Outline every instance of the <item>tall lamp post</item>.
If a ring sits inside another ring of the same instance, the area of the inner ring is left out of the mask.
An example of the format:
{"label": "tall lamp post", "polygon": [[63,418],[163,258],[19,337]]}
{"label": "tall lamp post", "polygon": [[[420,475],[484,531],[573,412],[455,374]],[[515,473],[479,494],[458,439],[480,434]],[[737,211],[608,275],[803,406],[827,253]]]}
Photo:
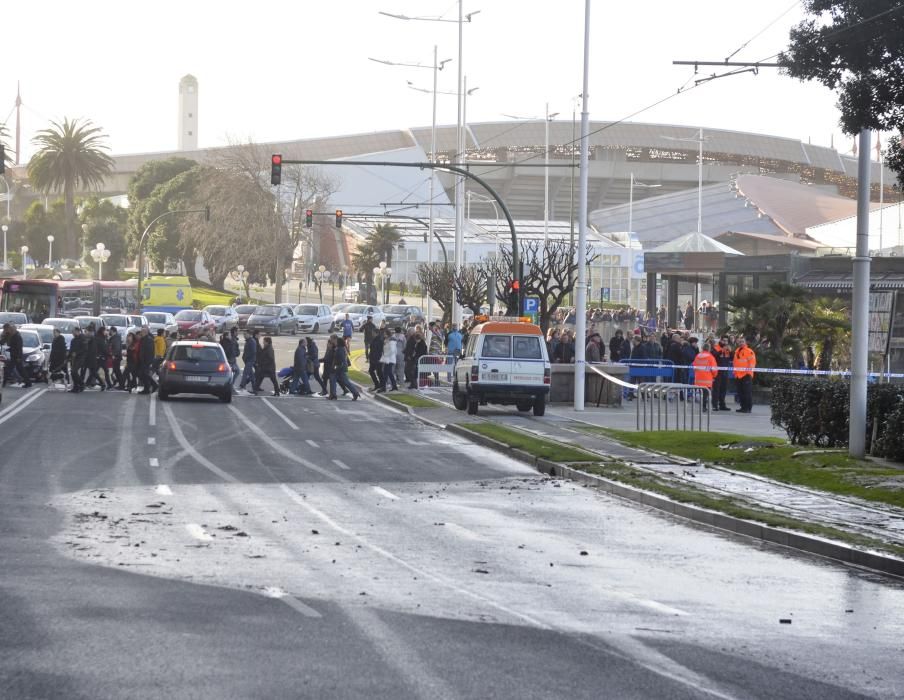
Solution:
{"label": "tall lamp post", "polygon": [[103,243],[100,242],[96,244],[95,248],[91,250],[90,254],[92,258],[98,265],[98,279],[102,281],[102,265],[110,258],[111,252],[105,248]]}
{"label": "tall lamp post", "polygon": [[7,247],[7,234],[9,227],[7,224],[3,224],[0,228],[3,234],[3,260],[4,268],[8,268]]}
{"label": "tall lamp post", "polygon": [[324,265],[320,265],[314,273],[314,277],[317,282],[319,292],[320,304],[323,305],[323,283],[330,281],[331,273]]}
{"label": "tall lamp post", "polygon": [[23,279],[27,279],[27,254],[29,250],[28,246],[23,245],[20,250],[22,261]]}
{"label": "tall lamp post", "polygon": [[250,274],[245,268],[244,264],[238,264],[235,270],[230,273],[232,279],[239,282],[242,293],[241,298],[246,303],[249,297],[247,281]]}
{"label": "tall lamp post", "polygon": [[636,181],[633,173],[630,174],[629,195],[628,224],[628,233],[633,233],[633,193],[634,187],[637,187],[649,189],[661,187],[661,184],[647,184]]}
{"label": "tall lamp post", "polygon": [[374,267],[372,271],[375,277],[379,275],[381,283],[381,303],[386,303],[386,293],[385,282],[386,278],[391,276],[392,270],[385,261],[381,261],[378,267]]}
{"label": "tall lamp post", "polygon": [[55,239],[53,235],[48,235],[47,240],[49,245],[48,250],[48,268],[52,268],[52,245]]}

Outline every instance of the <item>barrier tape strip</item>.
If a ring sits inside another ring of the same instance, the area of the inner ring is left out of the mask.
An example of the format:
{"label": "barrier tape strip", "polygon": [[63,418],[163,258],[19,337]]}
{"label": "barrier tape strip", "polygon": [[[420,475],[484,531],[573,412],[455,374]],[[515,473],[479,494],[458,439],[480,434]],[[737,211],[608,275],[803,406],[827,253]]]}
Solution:
{"label": "barrier tape strip", "polygon": [[[808,376],[834,376],[849,377],[853,374],[851,370],[814,370],[758,367],[750,368],[740,368],[741,370],[756,373],[784,374]],[[683,365],[643,363],[633,364],[629,362],[621,363],[606,362],[601,364],[612,367],[633,367],[657,369],[685,369],[696,370],[701,368],[690,365]],[[866,376],[876,378],[904,378],[904,373],[869,372]],[[711,371],[734,371],[735,367],[731,366],[718,366],[714,368],[707,368]]]}

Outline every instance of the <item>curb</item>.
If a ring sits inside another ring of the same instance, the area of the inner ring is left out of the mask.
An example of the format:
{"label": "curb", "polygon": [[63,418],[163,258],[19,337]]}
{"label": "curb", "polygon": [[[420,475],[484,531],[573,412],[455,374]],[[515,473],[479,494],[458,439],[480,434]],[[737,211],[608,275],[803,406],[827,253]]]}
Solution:
{"label": "curb", "polygon": [[762,541],[783,546],[830,559],[846,564],[865,568],[899,577],[904,577],[904,560],[858,549],[803,533],[780,529],[699,507],[677,502],[666,497],[545,459],[539,458],[456,424],[450,424],[445,427],[447,432],[462,436],[475,443],[506,454],[548,475],[565,478],[691,521]]}
{"label": "curb", "polygon": [[381,394],[371,394],[369,398],[390,408],[397,411],[406,413],[417,420],[431,426],[445,431],[449,426],[431,420],[423,416],[417,415],[412,407],[395,401]]}

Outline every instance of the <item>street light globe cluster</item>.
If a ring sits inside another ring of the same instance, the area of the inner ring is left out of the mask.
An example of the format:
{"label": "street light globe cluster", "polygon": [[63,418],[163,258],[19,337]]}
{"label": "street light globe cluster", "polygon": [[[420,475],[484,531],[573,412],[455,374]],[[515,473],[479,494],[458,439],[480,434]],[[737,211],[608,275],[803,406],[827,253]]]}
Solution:
{"label": "street light globe cluster", "polygon": [[102,267],[103,263],[107,262],[111,255],[111,251],[106,248],[104,243],[98,242],[95,247],[95,248],[90,251],[91,258],[98,264],[98,279],[102,279]]}

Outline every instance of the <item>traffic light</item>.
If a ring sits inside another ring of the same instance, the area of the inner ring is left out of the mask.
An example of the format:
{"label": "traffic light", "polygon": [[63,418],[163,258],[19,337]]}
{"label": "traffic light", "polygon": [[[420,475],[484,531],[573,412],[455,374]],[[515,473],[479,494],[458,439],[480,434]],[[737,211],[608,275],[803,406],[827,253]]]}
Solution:
{"label": "traffic light", "polygon": [[282,156],[279,154],[273,154],[271,157],[271,185],[279,185],[281,182],[281,178]]}
{"label": "traffic light", "polygon": [[312,228],[313,211],[310,209],[306,209],[305,214],[305,221],[304,226],[308,228]]}
{"label": "traffic light", "polygon": [[517,316],[520,312],[519,308],[520,294],[520,284],[518,280],[513,280],[510,285],[508,285],[507,313],[511,316]]}
{"label": "traffic light", "polygon": [[336,212],[336,217],[335,222],[336,228],[341,228],[342,226],[342,221],[343,213],[341,209],[337,209]]}

